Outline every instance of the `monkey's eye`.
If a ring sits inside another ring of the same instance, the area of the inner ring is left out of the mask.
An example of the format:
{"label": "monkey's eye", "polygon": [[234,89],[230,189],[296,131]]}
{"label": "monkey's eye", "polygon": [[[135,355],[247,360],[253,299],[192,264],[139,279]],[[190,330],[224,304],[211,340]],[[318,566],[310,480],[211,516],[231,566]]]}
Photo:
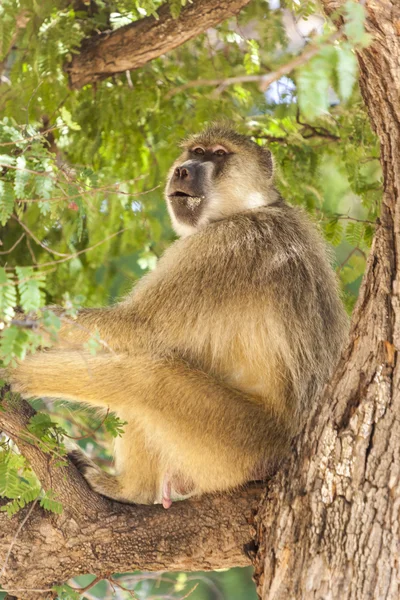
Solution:
{"label": "monkey's eye", "polygon": [[195,147],[195,148],[191,150],[194,154],[199,155],[204,155],[205,153],[204,149],[201,147]]}
{"label": "monkey's eye", "polygon": [[220,148],[214,151],[214,155],[221,156],[223,156],[227,154],[227,153],[224,149]]}

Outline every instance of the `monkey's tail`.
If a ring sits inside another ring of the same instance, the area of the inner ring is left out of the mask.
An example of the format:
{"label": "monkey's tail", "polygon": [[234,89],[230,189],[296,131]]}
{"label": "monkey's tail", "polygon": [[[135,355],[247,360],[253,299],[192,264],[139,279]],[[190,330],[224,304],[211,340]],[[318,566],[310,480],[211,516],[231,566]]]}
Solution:
{"label": "monkey's tail", "polygon": [[[71,448],[68,453],[68,457],[71,462],[75,465],[80,472],[84,475],[86,471],[90,468],[96,469],[96,470],[100,471],[99,467],[87,456],[85,455],[83,451],[78,448],[77,449],[74,445],[73,449],[71,443]],[[67,444],[68,449],[69,444]]]}

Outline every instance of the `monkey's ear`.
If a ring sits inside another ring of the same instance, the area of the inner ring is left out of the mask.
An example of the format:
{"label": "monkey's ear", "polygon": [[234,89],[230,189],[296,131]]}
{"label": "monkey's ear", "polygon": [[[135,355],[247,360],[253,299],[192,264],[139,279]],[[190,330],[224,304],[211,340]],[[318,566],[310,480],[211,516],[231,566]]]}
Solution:
{"label": "monkey's ear", "polygon": [[261,163],[264,171],[269,179],[272,179],[274,172],[274,161],[273,156],[269,149],[265,147],[261,147],[261,154],[260,152],[261,159]]}

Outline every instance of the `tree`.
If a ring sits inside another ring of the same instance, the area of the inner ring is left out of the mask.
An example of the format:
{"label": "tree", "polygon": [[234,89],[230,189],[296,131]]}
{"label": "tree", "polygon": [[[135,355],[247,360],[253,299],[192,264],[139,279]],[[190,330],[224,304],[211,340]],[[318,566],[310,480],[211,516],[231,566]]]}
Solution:
{"label": "tree", "polygon": [[[135,14],[128,17],[134,22],[109,34],[96,34],[132,8],[120,3],[118,13],[87,4],[52,12],[46,5],[22,33],[19,23],[30,16],[10,3],[14,26],[3,44],[5,77],[12,82],[2,99],[14,99],[6,113],[20,121],[40,83],[41,94],[30,118],[41,126],[52,152],[51,156],[34,128],[20,130],[25,142],[18,143],[18,127],[9,120],[1,125],[12,149],[3,156],[1,210],[11,267],[22,265],[19,271],[2,269],[4,330],[2,357],[10,360],[40,343],[29,323],[17,323],[12,311],[17,295],[26,308],[40,308],[46,300],[57,300],[67,288],[66,314],[73,309],[73,295],[81,289],[91,304],[104,300],[104,289],[117,288],[115,266],[98,275],[106,253],[115,261],[121,252],[132,251],[138,264],[148,268],[171,234],[158,226],[160,193],[149,191],[167,165],[165,149],[192,121],[200,122],[209,116],[211,107],[230,116],[254,114],[245,126],[260,142],[269,141],[282,167],[280,187],[320,217],[327,237],[345,253],[337,265],[352,308],[354,293],[353,280],[360,276],[370,237],[376,232],[352,322],[350,341],[336,372],[293,445],[293,452],[267,484],[254,485],[230,497],[205,498],[180,503],[167,513],[156,507],[130,507],[111,503],[90,491],[72,465],[60,467],[55,462],[64,461],[57,426],[43,415],[35,419],[33,408],[6,393],[0,414],[0,426],[32,466],[41,484],[36,487],[25,463],[10,464],[13,448],[4,448],[0,485],[9,485],[9,512],[19,509],[22,495],[21,468],[31,504],[10,518],[1,512],[0,555],[3,562],[3,586],[22,598],[51,596],[49,589],[81,571],[100,575],[137,568],[158,570],[219,568],[253,563],[259,598],[398,598],[399,575],[396,555],[400,465],[397,378],[397,267],[400,124],[400,13],[393,0],[370,0],[365,6],[365,27],[372,39],[366,39],[361,5],[337,0],[322,0],[324,8],[337,25],[295,57],[276,64],[275,45],[282,40],[281,15],[253,1],[245,13],[245,21],[268,15],[263,39],[242,41],[222,58],[214,38],[208,56],[196,38],[188,51],[155,60],[150,66],[99,84],[93,102],[90,87],[67,95],[61,68],[66,68],[75,87],[74,73],[85,71],[84,83],[107,76],[109,67],[90,70],[100,54],[99,47],[135,28],[151,35]],[[321,194],[329,195],[318,172],[323,152],[332,166],[342,154],[352,191],[363,197],[364,212],[343,214],[334,203],[320,202]],[[352,85],[355,75],[354,46],[360,67],[360,89],[380,143],[384,190],[379,220],[375,227],[380,190],[376,184],[375,143]],[[266,100],[258,89],[299,67],[296,77],[299,109],[288,89],[288,106]],[[17,52],[33,29],[40,32],[42,46],[33,48],[31,58],[44,70],[32,69]],[[117,42],[116,73],[141,66],[133,45],[128,64],[123,61],[126,48]],[[140,210],[142,218],[135,223],[135,241],[115,235]],[[126,97],[135,90],[137,122],[131,134]],[[329,84],[334,86],[342,100],[326,117]],[[215,24],[247,3],[224,3]],[[226,45],[239,34],[225,25],[218,30]],[[169,13],[163,8],[155,28],[171,23]],[[179,40],[159,49],[161,53],[188,39],[178,27]],[[91,36],[74,58],[68,53],[86,36]],[[38,242],[31,257],[21,250],[23,243]],[[61,502],[64,513],[48,516],[37,504],[58,511]],[[199,107],[188,115],[192,87]],[[45,325],[54,333],[58,325],[44,312]],[[204,10],[195,1],[176,18],[184,20],[186,10]],[[196,79],[185,76],[193,65],[192,54],[196,56]],[[157,176],[140,180],[152,163]],[[101,286],[92,287],[86,281],[96,273]],[[125,152],[134,163],[129,170],[121,157]],[[106,122],[108,135],[99,138],[99,126]],[[144,210],[138,193],[150,198]],[[133,151],[129,146],[141,136],[141,143]],[[56,268],[47,274],[45,289],[42,271]],[[110,225],[101,231],[106,214]],[[147,12],[158,6],[147,2]],[[136,197],[132,207],[127,198]],[[43,223],[35,223],[40,213]]]}

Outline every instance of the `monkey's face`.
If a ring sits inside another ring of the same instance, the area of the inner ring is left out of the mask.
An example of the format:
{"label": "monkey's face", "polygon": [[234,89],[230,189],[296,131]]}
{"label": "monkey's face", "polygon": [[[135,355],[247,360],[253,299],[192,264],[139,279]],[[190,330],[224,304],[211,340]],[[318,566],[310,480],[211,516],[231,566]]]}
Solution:
{"label": "monkey's face", "polygon": [[191,138],[183,144],[185,150],[173,165],[168,176],[166,191],[166,199],[173,226],[179,235],[186,237],[211,222],[225,218],[236,213],[266,205],[276,200],[276,193],[273,189],[272,182],[273,167],[271,153],[266,149],[259,146],[246,137],[219,126],[214,126]]}

